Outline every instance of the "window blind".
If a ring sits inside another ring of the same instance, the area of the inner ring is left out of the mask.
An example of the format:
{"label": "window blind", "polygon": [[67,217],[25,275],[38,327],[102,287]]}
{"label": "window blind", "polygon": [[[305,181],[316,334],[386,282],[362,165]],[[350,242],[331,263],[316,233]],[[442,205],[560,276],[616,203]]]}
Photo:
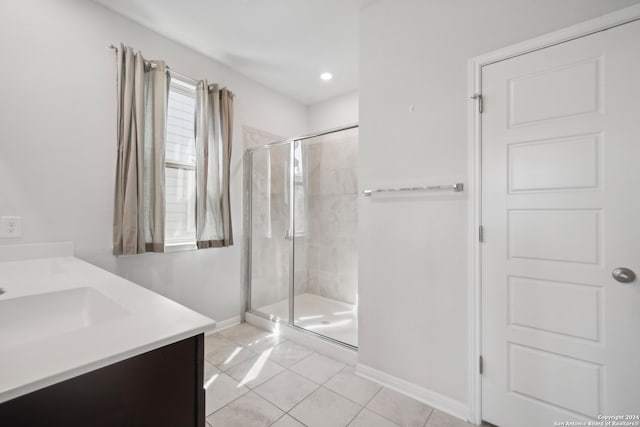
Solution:
{"label": "window blind", "polygon": [[167,114],[167,133],[165,169],[166,195],[166,215],[165,232],[167,244],[191,243],[195,241],[195,138],[194,131],[195,109],[195,87],[172,76],[170,87]]}

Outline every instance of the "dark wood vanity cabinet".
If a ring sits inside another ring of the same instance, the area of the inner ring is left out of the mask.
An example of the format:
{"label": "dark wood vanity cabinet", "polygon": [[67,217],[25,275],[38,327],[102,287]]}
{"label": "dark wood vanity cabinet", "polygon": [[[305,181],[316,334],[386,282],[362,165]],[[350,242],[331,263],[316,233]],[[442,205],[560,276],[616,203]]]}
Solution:
{"label": "dark wood vanity cabinet", "polygon": [[204,338],[201,334],[64,381],[0,404],[0,426],[7,427],[174,427],[205,427],[205,405],[203,381]]}

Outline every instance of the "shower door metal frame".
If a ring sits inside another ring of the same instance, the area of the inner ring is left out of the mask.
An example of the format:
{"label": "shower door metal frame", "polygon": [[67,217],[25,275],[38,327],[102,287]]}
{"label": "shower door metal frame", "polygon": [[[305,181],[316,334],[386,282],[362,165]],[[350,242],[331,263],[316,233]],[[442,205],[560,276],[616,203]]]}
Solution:
{"label": "shower door metal frame", "polygon": [[[296,144],[300,144],[305,140],[349,130],[359,128],[359,123],[352,124],[302,136],[274,142],[246,149],[244,153],[244,166],[249,169],[245,171],[246,199],[247,206],[244,210],[247,217],[243,222],[246,228],[245,251],[245,257],[246,261],[244,274],[245,304],[245,311],[262,318],[278,323],[285,323],[289,326],[310,335],[313,335],[325,340],[356,351],[357,347],[296,325],[294,321],[295,274],[295,185],[294,166]],[[289,144],[289,210],[289,228],[290,232],[289,253],[289,314],[287,322],[270,318],[267,314],[254,310],[251,304],[252,294],[252,255],[253,183],[253,155],[255,151],[268,150],[277,146],[281,146]]]}

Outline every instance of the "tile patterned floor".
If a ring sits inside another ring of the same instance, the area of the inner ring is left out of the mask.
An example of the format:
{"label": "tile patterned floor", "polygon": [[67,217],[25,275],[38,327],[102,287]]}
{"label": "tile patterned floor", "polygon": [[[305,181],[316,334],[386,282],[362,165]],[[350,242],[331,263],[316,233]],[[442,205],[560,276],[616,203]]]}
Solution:
{"label": "tile patterned floor", "polygon": [[310,349],[245,323],[205,337],[205,356],[206,418],[208,427],[298,427],[302,426],[337,427],[467,427],[471,425],[433,409],[426,405],[354,374],[354,368],[314,352]]}

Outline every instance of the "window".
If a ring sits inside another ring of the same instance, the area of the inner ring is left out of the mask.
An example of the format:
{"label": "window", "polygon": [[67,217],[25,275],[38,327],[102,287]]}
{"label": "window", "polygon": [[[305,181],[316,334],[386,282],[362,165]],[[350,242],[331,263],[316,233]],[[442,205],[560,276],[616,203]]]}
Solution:
{"label": "window", "polygon": [[169,92],[167,116],[167,133],[165,166],[166,196],[165,246],[173,246],[187,244],[195,244],[196,237],[195,214],[195,175],[196,157],[194,128],[196,97],[196,86],[172,74]]}

